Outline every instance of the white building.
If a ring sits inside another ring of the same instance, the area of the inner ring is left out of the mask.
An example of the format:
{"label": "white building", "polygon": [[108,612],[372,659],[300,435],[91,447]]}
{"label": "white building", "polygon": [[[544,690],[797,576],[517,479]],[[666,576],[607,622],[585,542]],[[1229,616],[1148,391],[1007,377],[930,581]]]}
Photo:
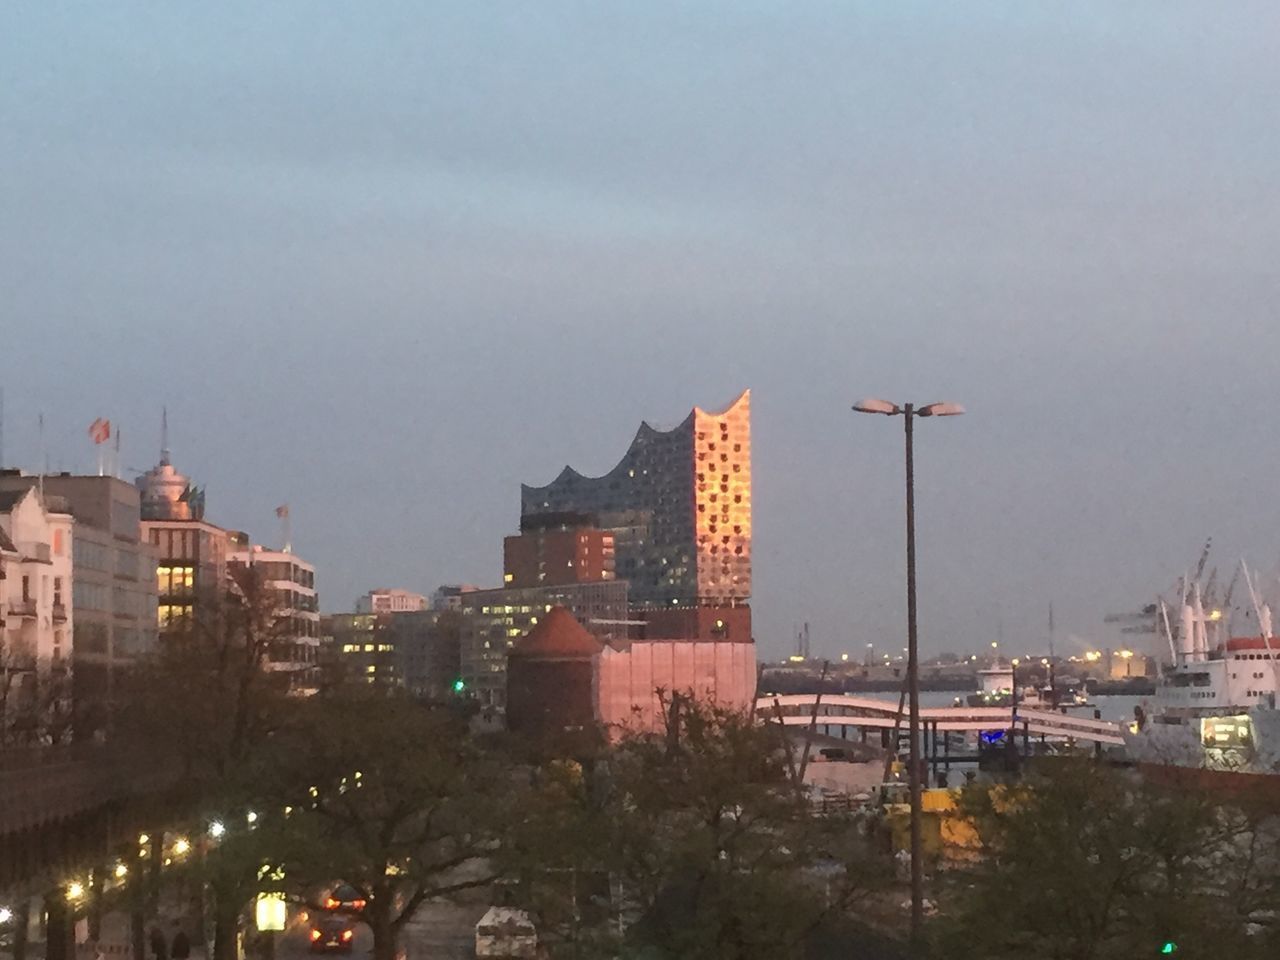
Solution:
{"label": "white building", "polygon": [[289,673],[290,692],[306,696],[316,691],[318,684],[317,654],[320,641],[318,597],[315,587],[315,568],[290,551],[277,551],[249,543],[246,534],[235,534],[226,558],[228,570],[238,566],[250,566],[262,576],[265,585],[277,598],[276,615],[287,621],[286,635],[273,644],[266,667],[269,671]]}
{"label": "white building", "polygon": [[357,599],[355,611],[358,614],[377,614],[425,610],[431,605],[426,596],[409,591],[395,588],[376,588]]}
{"label": "white building", "polygon": [[[45,497],[35,487],[26,490],[0,493],[0,564],[3,568],[0,590],[0,734],[7,740],[15,732],[14,717],[36,704],[39,687],[59,677],[69,677],[73,620],[71,598],[73,517],[61,498]],[[43,733],[35,726],[27,722],[22,735],[35,738]],[[70,695],[69,683],[63,685],[66,698]]]}

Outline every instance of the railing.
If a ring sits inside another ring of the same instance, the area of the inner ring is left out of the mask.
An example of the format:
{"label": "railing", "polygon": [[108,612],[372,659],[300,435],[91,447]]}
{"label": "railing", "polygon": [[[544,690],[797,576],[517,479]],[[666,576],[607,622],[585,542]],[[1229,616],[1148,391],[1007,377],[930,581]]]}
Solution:
{"label": "railing", "polygon": [[[1113,745],[1123,744],[1119,723],[1049,711],[1007,707],[960,707],[924,708],[920,711],[921,723],[938,731],[977,732],[1015,727],[1028,733],[1073,738]],[[899,717],[896,702],[844,694],[829,693],[821,695],[816,721],[818,727],[860,727],[870,729],[905,729],[905,718]],[[790,726],[808,726],[813,720],[816,693],[758,698],[756,706],[757,714],[761,719]]]}
{"label": "railing", "polygon": [[65,622],[67,617],[65,604],[56,601],[52,606],[52,618],[54,622]]}
{"label": "railing", "polygon": [[9,604],[9,613],[12,615],[27,618],[35,618],[37,615],[37,602],[33,599],[28,599],[24,600],[11,600]]}

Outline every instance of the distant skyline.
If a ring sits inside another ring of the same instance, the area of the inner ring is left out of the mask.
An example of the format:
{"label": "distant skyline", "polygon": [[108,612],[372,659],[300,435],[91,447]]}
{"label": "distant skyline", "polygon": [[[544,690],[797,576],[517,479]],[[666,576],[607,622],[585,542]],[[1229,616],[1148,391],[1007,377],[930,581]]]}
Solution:
{"label": "distant skyline", "polygon": [[963,402],[967,416],[918,426],[921,651],[980,651],[1002,630],[1007,645],[1044,646],[1051,602],[1063,653],[1119,641],[1102,617],[1146,603],[1195,562],[1208,535],[1222,572],[1246,556],[1280,597],[1274,478],[1280,469],[1273,415],[1280,384],[1280,176],[1277,172],[1280,8],[1266,3],[850,4],[422,5],[389,1],[372,6],[11,5],[0,23],[0,348],[6,466],[39,467],[38,414],[53,469],[92,470],[88,425],[102,415],[123,429],[124,466],[142,471],[158,460],[161,405],[168,405],[174,465],[208,489],[208,519],[271,543],[280,535],[274,507],[289,502],[295,549],[315,565],[323,609],[340,611],[378,584],[428,593],[442,582],[500,583],[502,537],[517,529],[521,483],[546,484],[567,464],[599,474],[619,460],[641,419],[666,426],[753,389],[754,624],[763,657],[790,652],[793,629],[808,620],[815,656],[888,648],[904,636],[901,423],[851,413],[857,398]]}

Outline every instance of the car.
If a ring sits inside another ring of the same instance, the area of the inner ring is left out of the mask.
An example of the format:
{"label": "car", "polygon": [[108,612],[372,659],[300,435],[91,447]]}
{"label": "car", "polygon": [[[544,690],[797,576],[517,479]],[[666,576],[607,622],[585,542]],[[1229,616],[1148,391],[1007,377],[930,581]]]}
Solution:
{"label": "car", "polygon": [[347,883],[338,883],[326,897],[323,903],[324,909],[330,912],[346,912],[359,913],[363,911],[367,902],[365,896],[359,890]]}
{"label": "car", "polygon": [[354,928],[350,921],[341,917],[329,915],[315,919],[310,932],[310,948],[313,953],[323,953],[334,952],[349,953],[352,949],[354,937]]}

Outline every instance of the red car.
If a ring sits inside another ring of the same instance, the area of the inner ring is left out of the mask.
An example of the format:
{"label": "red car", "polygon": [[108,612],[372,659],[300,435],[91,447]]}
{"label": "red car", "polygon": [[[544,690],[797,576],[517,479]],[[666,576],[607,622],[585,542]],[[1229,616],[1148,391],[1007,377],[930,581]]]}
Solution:
{"label": "red car", "polygon": [[341,917],[325,916],[316,920],[310,932],[310,948],[313,953],[339,952],[344,953],[351,953],[354,937],[354,929],[350,922]]}
{"label": "red car", "polygon": [[363,894],[351,885],[343,883],[337,885],[325,899],[323,903],[324,909],[331,912],[344,912],[359,913],[363,911],[367,902]]}

